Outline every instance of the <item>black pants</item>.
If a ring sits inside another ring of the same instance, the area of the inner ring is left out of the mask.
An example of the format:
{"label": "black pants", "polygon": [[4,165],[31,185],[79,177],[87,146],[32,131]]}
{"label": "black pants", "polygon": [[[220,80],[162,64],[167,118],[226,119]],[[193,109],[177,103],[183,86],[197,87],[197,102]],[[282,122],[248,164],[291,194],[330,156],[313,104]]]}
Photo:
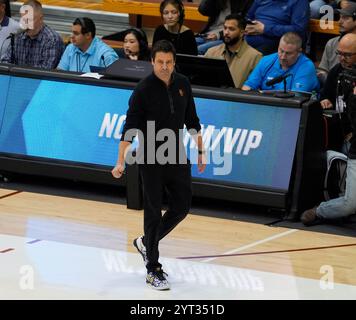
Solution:
{"label": "black pants", "polygon": [[[142,179],[144,199],[144,243],[146,247],[148,263],[147,268],[148,272],[155,270],[162,265],[158,262],[159,256],[159,241],[175,228],[176,225],[185,218],[189,211],[191,203],[192,192],[191,187],[191,167],[189,163],[185,165],[141,165],[139,166]],[[161,212],[163,195],[164,189],[167,193],[168,197],[168,209],[163,216]]]}

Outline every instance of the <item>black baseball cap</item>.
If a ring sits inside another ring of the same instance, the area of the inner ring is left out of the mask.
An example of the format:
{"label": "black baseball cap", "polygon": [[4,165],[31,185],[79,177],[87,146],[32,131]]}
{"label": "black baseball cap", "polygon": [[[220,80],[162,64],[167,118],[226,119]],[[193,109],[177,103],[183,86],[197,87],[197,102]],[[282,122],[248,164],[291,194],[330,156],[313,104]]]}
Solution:
{"label": "black baseball cap", "polygon": [[342,9],[338,9],[339,14],[345,16],[356,16],[356,3],[354,2],[349,2],[346,7]]}

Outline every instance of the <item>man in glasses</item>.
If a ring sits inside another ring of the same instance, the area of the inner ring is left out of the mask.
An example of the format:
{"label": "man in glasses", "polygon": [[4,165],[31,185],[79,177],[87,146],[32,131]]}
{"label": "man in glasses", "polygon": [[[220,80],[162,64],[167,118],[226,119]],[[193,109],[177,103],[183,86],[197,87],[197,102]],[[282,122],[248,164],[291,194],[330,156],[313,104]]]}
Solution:
{"label": "man in glasses", "polygon": [[325,219],[332,219],[350,216],[356,212],[356,116],[356,96],[355,82],[353,85],[353,92],[347,92],[343,86],[338,84],[340,74],[343,71],[354,68],[356,63],[356,34],[351,33],[346,35],[340,40],[337,51],[340,63],[330,70],[322,96],[321,104],[324,109],[336,107],[341,113],[346,106],[343,116],[340,130],[343,137],[349,144],[346,177],[345,195],[322,203],[316,207],[305,211],[301,217],[301,221],[308,226],[314,225],[321,222]]}
{"label": "man in glasses", "polygon": [[[320,102],[323,109],[330,109],[340,111],[334,116],[328,117],[328,148],[337,151],[342,151],[344,145],[345,135],[343,132],[343,125],[345,121],[345,114],[343,114],[345,107],[345,103],[342,97],[342,91],[338,83],[338,78],[341,72],[348,68],[351,68],[354,63],[356,63],[356,34],[350,33],[343,36],[338,44],[337,50],[335,50],[335,54],[338,58],[339,63],[330,70],[326,79],[325,84],[320,95]],[[342,121],[339,121],[341,117]]]}
{"label": "man in glasses", "polygon": [[82,73],[91,72],[90,67],[92,66],[106,68],[119,58],[115,51],[96,36],[96,27],[94,21],[89,18],[85,17],[83,18],[76,18],[72,26],[71,44],[68,45],[58,65],[58,69],[69,71],[81,72]]}
{"label": "man in glasses", "polygon": [[337,90],[338,86],[337,83],[339,74],[345,69],[350,68],[356,63],[356,33],[350,33],[341,38],[335,53],[338,57],[339,63],[331,69],[329,73],[324,87],[321,93],[321,105],[323,109],[338,108],[341,112],[344,108],[342,99],[338,99],[337,94]]}

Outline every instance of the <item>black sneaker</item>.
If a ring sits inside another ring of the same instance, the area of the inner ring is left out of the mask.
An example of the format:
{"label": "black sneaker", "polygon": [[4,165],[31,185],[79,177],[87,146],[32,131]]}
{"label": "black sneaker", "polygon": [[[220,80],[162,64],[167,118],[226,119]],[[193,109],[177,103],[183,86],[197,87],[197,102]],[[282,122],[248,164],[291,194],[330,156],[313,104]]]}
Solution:
{"label": "black sneaker", "polygon": [[169,290],[170,288],[170,286],[168,281],[166,278],[167,274],[161,269],[156,270],[158,271],[152,271],[147,273],[146,280],[146,284],[151,288],[157,290]]}
{"label": "black sneaker", "polygon": [[147,258],[146,248],[142,241],[143,237],[142,235],[141,237],[137,238],[133,241],[133,245],[135,246],[137,250],[141,255],[144,261],[145,266],[147,266],[148,261]]}

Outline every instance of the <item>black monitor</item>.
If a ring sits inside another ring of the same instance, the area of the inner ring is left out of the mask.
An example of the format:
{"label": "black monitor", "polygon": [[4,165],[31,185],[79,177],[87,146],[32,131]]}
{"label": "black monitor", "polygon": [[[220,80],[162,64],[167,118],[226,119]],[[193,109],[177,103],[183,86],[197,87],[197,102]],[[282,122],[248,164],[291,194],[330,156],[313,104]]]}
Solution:
{"label": "black monitor", "polygon": [[90,65],[89,68],[90,68],[90,72],[97,73],[102,73],[105,69],[105,67],[96,66],[92,65]]}
{"label": "black monitor", "polygon": [[213,87],[235,87],[231,74],[225,59],[221,59],[207,58],[201,56],[197,56],[181,54],[177,54],[176,61],[176,68],[178,72],[183,74],[189,78],[192,84]]}
{"label": "black monitor", "polygon": [[151,62],[147,61],[137,60],[133,60],[121,58],[117,60],[103,71],[102,74],[104,74],[105,78],[111,78],[132,81],[137,82],[151,74],[153,69]]}

